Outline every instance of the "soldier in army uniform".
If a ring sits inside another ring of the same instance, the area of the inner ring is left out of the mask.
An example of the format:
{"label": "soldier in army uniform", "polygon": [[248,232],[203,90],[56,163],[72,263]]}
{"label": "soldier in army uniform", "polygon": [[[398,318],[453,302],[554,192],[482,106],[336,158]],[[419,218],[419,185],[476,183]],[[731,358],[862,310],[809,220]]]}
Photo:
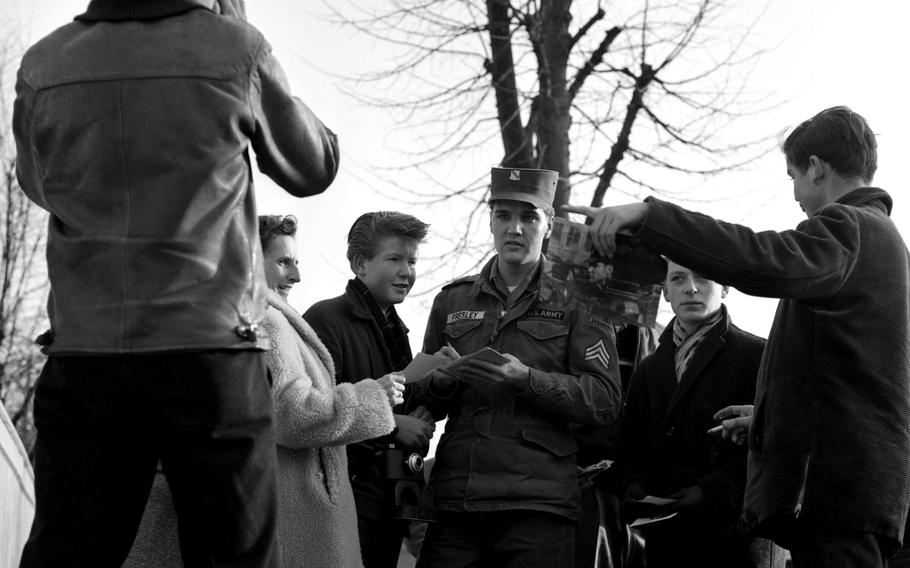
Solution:
{"label": "soldier in army uniform", "polygon": [[548,262],[540,251],[551,230],[557,171],[492,168],[490,225],[497,253],[477,275],[459,279],[445,286],[435,299],[425,335],[424,353],[451,349],[466,355],[489,345],[509,359],[501,364],[478,360],[465,365],[456,376],[439,371],[415,387],[411,404],[425,404],[437,420],[448,417],[446,429],[439,443],[430,481],[435,493],[439,521],[430,525],[417,567],[493,566],[558,567],[573,566],[576,525],[580,514],[580,494],[576,479],[576,443],[570,432],[570,424],[603,425],[615,420],[621,406],[620,380],[613,325],[562,302],[559,295],[541,293],[550,288]]}

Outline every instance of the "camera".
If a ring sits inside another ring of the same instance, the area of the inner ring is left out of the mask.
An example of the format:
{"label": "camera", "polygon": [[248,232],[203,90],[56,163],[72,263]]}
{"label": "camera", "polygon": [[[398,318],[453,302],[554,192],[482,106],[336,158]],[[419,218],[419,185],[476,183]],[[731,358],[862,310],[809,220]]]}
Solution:
{"label": "camera", "polygon": [[402,449],[391,444],[382,451],[382,474],[384,479],[392,485],[392,494],[394,498],[395,517],[404,520],[427,521],[432,520],[434,513],[432,491],[426,482],[424,472],[424,459],[419,453]]}

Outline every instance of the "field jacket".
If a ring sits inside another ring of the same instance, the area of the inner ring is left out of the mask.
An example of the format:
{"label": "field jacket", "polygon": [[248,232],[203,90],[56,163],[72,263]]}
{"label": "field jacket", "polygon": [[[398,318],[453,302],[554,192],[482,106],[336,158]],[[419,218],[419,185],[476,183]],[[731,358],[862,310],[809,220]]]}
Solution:
{"label": "field jacket", "polygon": [[514,356],[530,368],[529,378],[519,385],[498,385],[461,381],[454,391],[437,390],[432,379],[415,384],[410,404],[425,404],[438,420],[447,415],[446,429],[438,444],[431,480],[438,510],[479,512],[523,509],[550,512],[573,519],[580,517],[580,494],[576,478],[576,443],[570,431],[571,424],[600,425],[615,421],[621,408],[621,390],[613,324],[562,303],[558,294],[552,294],[546,260],[542,258],[538,273],[510,306],[491,280],[497,257],[492,258],[480,274],[455,281],[444,287],[434,300],[425,335],[424,352],[434,353],[448,342],[461,354],[467,354],[487,346]]}

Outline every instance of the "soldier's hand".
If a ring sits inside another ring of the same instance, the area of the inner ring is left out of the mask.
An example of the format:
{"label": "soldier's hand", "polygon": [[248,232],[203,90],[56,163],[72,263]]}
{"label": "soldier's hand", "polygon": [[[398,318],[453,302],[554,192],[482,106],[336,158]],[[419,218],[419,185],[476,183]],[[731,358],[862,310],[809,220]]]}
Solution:
{"label": "soldier's hand", "polygon": [[593,244],[598,250],[608,256],[612,257],[616,250],[615,238],[617,232],[635,230],[643,223],[648,211],[649,205],[643,202],[611,207],[597,208],[586,206],[566,205],[562,206],[563,211],[570,213],[580,213],[594,220],[591,226]]}
{"label": "soldier's hand", "polygon": [[484,381],[498,384],[525,385],[529,378],[530,369],[513,355],[509,354],[502,354],[507,358],[508,362],[500,364],[478,359],[467,362],[461,372],[462,377],[468,380]]}
{"label": "soldier's hand", "polygon": [[446,357],[453,361],[459,358],[460,356],[456,350],[451,345],[447,343],[433,355]]}

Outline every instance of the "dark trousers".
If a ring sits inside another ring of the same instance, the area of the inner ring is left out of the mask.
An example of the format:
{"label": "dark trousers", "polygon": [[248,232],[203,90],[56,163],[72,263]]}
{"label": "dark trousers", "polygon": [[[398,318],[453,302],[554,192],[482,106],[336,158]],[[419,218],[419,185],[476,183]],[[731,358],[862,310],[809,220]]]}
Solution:
{"label": "dark trousers", "polygon": [[553,514],[528,510],[511,511],[480,513],[439,513],[437,522],[429,523],[417,565],[418,568],[465,568],[472,567],[495,568],[569,568],[574,566],[574,551],[576,522]]}
{"label": "dark trousers", "polygon": [[758,546],[753,546],[753,539],[731,528],[723,531],[711,527],[710,518],[679,513],[677,517],[642,526],[637,529],[644,539],[645,547],[645,565],[649,568],[674,568],[678,566],[697,566],[701,568],[751,568],[757,566],[776,566],[769,541],[765,541],[765,550]]}
{"label": "dark trousers", "polygon": [[849,531],[797,522],[797,528],[789,544],[793,568],[882,568],[888,566],[888,552],[884,551],[881,537],[873,533]]}
{"label": "dark trousers", "polygon": [[362,556],[364,568],[397,568],[403,540],[407,532],[408,522],[392,519],[373,520],[358,516],[358,529]]}
{"label": "dark trousers", "polygon": [[34,412],[36,425],[35,468],[36,514],[20,565],[24,568],[119,568],[129,552],[139,526],[159,459],[170,485],[177,514],[182,555],[185,567],[277,567],[276,524],[277,499],[275,480],[276,457],[271,425],[271,402],[263,354],[251,351],[219,351],[181,354],[86,357],[50,356],[37,383]]}

